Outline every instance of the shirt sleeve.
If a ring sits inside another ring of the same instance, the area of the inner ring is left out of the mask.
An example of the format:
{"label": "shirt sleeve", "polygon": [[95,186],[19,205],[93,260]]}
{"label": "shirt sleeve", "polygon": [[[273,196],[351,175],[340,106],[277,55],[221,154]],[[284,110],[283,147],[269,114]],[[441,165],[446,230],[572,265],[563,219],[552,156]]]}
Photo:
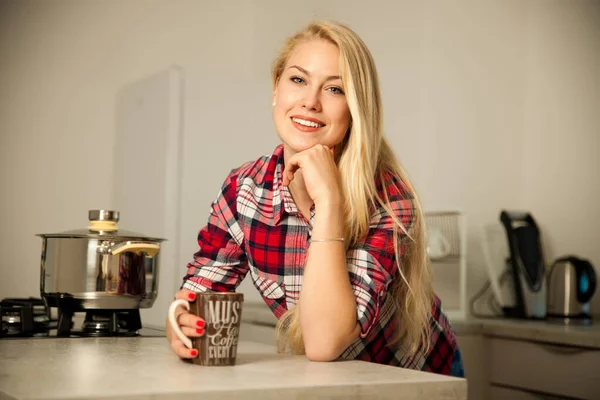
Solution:
{"label": "shirt sleeve", "polygon": [[212,203],[211,210],[207,225],[201,229],[198,235],[199,250],[194,254],[194,260],[187,265],[187,272],[181,287],[187,289],[198,292],[212,291],[233,292],[248,272],[248,265],[243,246],[243,232],[239,225],[236,206],[237,198],[237,178],[233,170],[226,179],[216,200]]}
{"label": "shirt sleeve", "polygon": [[[347,264],[350,280],[357,304],[357,320],[361,328],[361,338],[365,338],[378,320],[388,287],[392,281],[401,260],[397,262],[394,247],[393,233],[394,220],[383,207],[379,206],[372,215],[369,230],[366,238],[349,249],[347,253]],[[387,189],[392,211],[408,231],[412,223],[414,212],[414,205],[412,196],[402,189],[402,183],[396,180],[390,179],[395,185],[388,184]],[[400,244],[399,256],[404,253],[405,247],[404,239],[405,235],[399,227],[397,233]]]}

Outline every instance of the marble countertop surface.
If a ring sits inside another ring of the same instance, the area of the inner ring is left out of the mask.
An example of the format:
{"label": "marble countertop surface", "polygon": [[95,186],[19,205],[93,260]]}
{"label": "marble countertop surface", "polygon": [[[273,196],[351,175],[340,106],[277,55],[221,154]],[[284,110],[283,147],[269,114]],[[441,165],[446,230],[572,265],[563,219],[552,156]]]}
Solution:
{"label": "marble countertop surface", "polygon": [[140,336],[127,338],[66,338],[8,339],[0,340],[0,399],[83,399],[104,398],[133,400],[150,399],[209,399],[236,398],[265,400],[286,398],[303,399],[325,398],[342,399],[398,399],[466,399],[466,380],[429,373],[357,361],[349,361],[322,363],[309,361],[303,356],[276,354],[275,347],[253,342],[240,342],[237,365],[229,367],[205,367],[182,361],[173,354],[165,338]]}
{"label": "marble countertop surface", "polygon": [[[600,322],[598,321],[587,326],[581,325],[565,325],[562,321],[548,320],[542,321],[496,318],[492,319],[471,319],[449,320],[457,334],[484,334],[489,336],[556,344],[600,349]],[[267,326],[276,326],[277,320],[264,304],[258,303],[249,303],[244,306],[242,317],[243,322]]]}

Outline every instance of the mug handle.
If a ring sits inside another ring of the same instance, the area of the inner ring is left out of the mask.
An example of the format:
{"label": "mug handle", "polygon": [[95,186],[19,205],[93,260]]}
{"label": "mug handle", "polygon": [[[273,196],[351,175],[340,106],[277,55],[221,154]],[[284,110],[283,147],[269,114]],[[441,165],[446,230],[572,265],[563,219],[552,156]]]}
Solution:
{"label": "mug handle", "polygon": [[168,313],[168,318],[173,331],[176,335],[183,343],[189,349],[193,348],[192,341],[187,337],[183,333],[176,320],[175,311],[179,305],[183,306],[189,311],[190,307],[189,303],[185,300],[179,299],[172,302],[169,308]]}

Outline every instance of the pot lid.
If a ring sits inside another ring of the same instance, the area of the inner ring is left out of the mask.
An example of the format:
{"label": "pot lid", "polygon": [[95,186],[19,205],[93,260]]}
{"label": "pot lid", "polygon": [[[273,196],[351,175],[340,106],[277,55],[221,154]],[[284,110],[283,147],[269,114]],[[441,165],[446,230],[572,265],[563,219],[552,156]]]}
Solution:
{"label": "pot lid", "polygon": [[120,215],[119,211],[107,210],[91,210],[87,213],[90,224],[87,229],[82,229],[70,230],[57,233],[43,234],[37,234],[36,236],[51,238],[92,238],[111,239],[111,238],[144,240],[161,242],[167,239],[149,237],[141,233],[119,229],[116,223],[120,220]]}

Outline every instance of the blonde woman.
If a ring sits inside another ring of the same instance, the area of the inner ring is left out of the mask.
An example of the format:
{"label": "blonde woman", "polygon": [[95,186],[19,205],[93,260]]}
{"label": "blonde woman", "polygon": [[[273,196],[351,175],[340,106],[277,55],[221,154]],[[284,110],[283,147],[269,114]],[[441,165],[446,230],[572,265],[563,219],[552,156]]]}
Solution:
{"label": "blonde woman", "polygon": [[[430,272],[426,260],[423,218],[417,195],[382,134],[382,108],[377,73],[371,54],[360,38],[343,24],[325,21],[311,24],[288,40],[273,65],[273,120],[282,143],[269,155],[243,165],[230,173],[213,205],[209,220],[198,236],[199,249],[190,263],[177,298],[194,300],[196,291],[234,291],[247,274],[279,322],[277,329],[279,346],[317,361],[356,359],[463,377],[462,363],[454,334],[432,289]],[[177,320],[186,335],[191,337],[204,335],[204,321],[180,308]],[[197,357],[196,350],[187,348],[173,333],[167,321],[167,334],[174,352],[181,358]]]}

